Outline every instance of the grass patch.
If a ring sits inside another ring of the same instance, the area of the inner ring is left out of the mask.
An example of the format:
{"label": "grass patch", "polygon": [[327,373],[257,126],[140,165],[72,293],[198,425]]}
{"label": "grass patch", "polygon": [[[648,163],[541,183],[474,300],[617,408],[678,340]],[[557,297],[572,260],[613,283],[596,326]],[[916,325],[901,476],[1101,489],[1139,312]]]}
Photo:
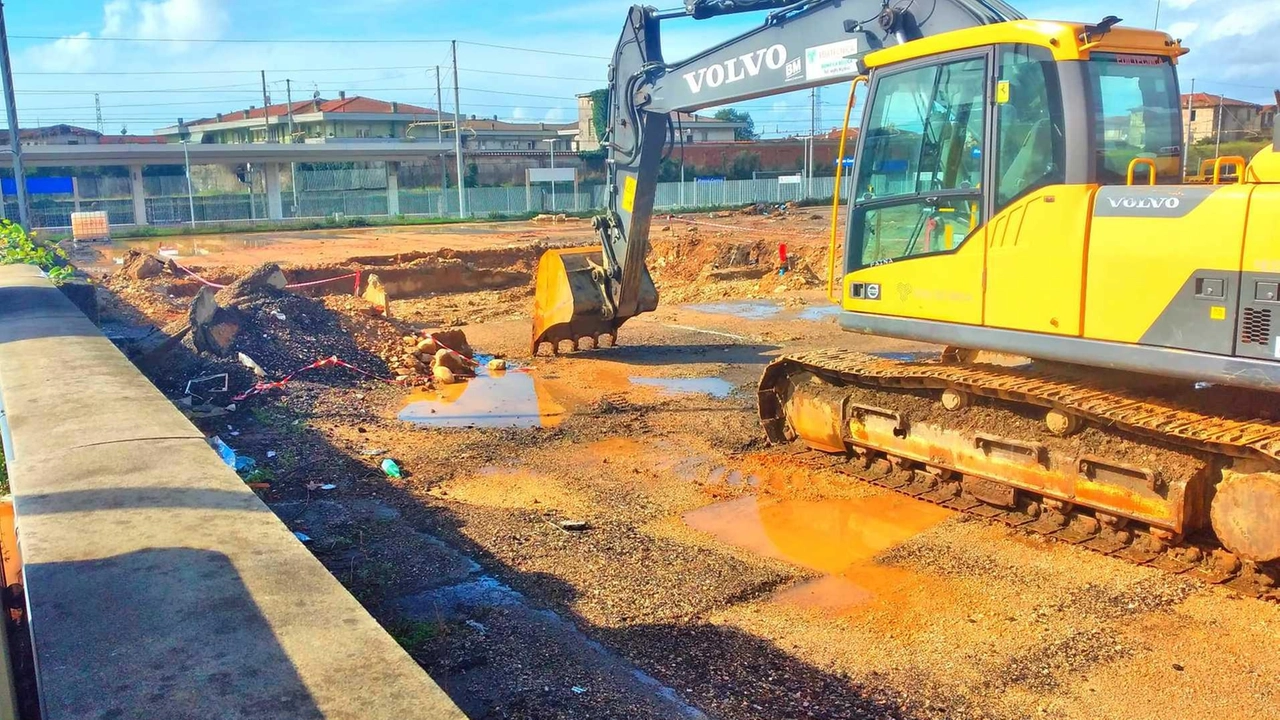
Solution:
{"label": "grass patch", "polygon": [[390,633],[405,650],[412,653],[426,643],[441,635],[442,631],[441,625],[436,622],[402,620],[391,624],[386,628]]}

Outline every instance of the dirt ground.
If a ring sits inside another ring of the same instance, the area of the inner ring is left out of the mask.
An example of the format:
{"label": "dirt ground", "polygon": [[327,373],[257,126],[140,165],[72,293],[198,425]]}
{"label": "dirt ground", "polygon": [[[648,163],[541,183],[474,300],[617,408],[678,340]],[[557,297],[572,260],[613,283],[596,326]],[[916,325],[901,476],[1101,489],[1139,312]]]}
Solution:
{"label": "dirt ground", "polygon": [[[659,310],[626,323],[615,348],[553,357],[529,357],[530,286],[431,292],[392,301],[392,319],[370,318],[335,294],[320,301],[350,322],[386,324],[377,334],[352,324],[357,342],[381,344],[442,323],[461,327],[478,354],[508,358],[511,370],[483,374],[466,385],[416,389],[337,372],[243,400],[232,413],[195,422],[259,463],[249,480],[269,505],[473,718],[713,718],[729,720],[796,718],[1280,718],[1280,607],[964,516],[802,465],[783,449],[766,446],[755,415],[754,386],[765,363],[780,352],[838,346],[883,353],[931,353],[935,348],[842,333],[823,297],[827,214],[803,210],[783,219],[735,215],[657,220],[650,263],[664,301]],[[591,241],[590,230],[497,227],[441,237],[430,231],[312,234],[200,257],[206,271],[265,260],[348,265],[351,257],[451,248],[472,250],[549,241]],[[103,284],[104,306],[119,327],[165,324],[183,316],[195,281],[164,277],[145,283],[116,277]],[[796,266],[786,276],[775,273],[776,243],[787,242]],[[378,466],[390,457],[404,470],[404,478],[387,477]],[[531,273],[527,260],[507,258],[506,267]]]}

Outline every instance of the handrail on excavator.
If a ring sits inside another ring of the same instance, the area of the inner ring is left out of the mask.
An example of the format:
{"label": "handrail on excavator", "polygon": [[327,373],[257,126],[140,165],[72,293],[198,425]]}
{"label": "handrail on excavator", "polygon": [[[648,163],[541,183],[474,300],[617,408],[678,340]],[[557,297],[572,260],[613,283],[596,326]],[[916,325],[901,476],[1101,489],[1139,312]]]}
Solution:
{"label": "handrail on excavator", "polygon": [[1237,167],[1237,177],[1236,184],[1243,184],[1245,171],[1247,164],[1247,160],[1242,156],[1223,156],[1215,159],[1213,167],[1213,184],[1216,185],[1220,184],[1222,167],[1232,165]]}
{"label": "handrail on excavator", "polygon": [[828,279],[827,294],[828,300],[836,304],[840,304],[842,300],[840,296],[834,295],[835,285],[836,254],[839,221],[840,193],[849,123],[854,105],[856,91],[859,84],[866,84],[870,79],[865,75],[860,75],[852,81],[841,133],[836,166],[828,261]]}
{"label": "handrail on excavator", "polygon": [[1157,166],[1154,159],[1145,157],[1136,157],[1129,163],[1127,174],[1127,185],[1131,186],[1134,185],[1136,167],[1143,165],[1149,166],[1148,185],[1152,186],[1156,185],[1157,175]]}

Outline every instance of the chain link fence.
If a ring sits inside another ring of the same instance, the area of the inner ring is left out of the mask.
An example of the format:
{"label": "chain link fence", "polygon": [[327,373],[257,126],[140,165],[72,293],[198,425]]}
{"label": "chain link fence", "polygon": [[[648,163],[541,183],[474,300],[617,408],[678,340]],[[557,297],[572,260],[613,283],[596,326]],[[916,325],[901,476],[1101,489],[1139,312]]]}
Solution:
{"label": "chain link fence", "polygon": [[[193,203],[196,223],[266,221],[267,205],[260,178],[252,178],[254,186],[223,179],[201,180],[193,174],[193,196],[189,199],[185,176],[145,177],[147,223],[157,226],[191,224]],[[281,182],[281,208],[284,219],[387,217],[390,211],[386,173],[381,170],[299,170],[295,181]],[[733,207],[751,204],[831,199],[834,189],[834,177],[818,177],[807,183],[771,179],[698,181],[658,183],[654,208],[665,212],[685,208]],[[566,182],[553,193],[547,185],[469,188],[465,191],[468,216],[478,218],[592,211],[606,206],[606,188],[602,185],[580,186],[576,194]],[[89,178],[78,180],[81,211],[106,210],[112,225],[135,225],[129,178]],[[402,188],[397,192],[401,216],[460,217],[458,189]],[[71,196],[35,196],[31,203],[33,227],[45,229],[67,228],[77,203]],[[6,197],[5,217],[17,217],[16,201]],[[847,181],[841,195],[847,198]]]}

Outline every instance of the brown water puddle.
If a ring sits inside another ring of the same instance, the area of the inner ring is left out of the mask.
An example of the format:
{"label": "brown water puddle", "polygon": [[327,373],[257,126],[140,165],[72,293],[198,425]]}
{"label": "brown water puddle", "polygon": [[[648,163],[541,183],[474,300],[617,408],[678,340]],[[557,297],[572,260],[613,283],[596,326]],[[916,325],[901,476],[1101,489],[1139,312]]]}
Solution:
{"label": "brown water puddle", "polygon": [[914,573],[905,569],[878,565],[875,556],[940,523],[953,513],[948,510],[899,495],[888,494],[856,499],[776,500],[748,496],[700,508],[682,516],[688,526],[751,552],[825,573],[825,577],[785,589],[773,595],[773,601],[829,611],[845,610],[912,585]]}
{"label": "brown water puddle", "polygon": [[436,389],[418,391],[410,395],[398,418],[425,427],[464,428],[481,427],[486,428],[507,427],[522,428],[553,427],[562,422],[567,413],[566,408],[555,400],[548,384],[527,370],[486,372],[466,382],[441,386]]}

